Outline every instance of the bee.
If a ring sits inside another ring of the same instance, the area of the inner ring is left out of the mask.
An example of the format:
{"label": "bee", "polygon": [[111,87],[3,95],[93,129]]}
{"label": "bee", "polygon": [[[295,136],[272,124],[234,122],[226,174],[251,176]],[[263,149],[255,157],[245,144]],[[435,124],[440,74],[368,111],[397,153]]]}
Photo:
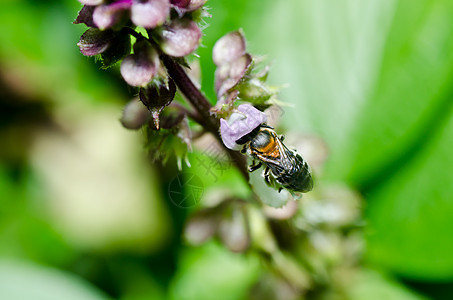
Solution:
{"label": "bee", "polygon": [[253,162],[248,169],[250,173],[260,168],[263,164],[265,165],[264,178],[267,184],[277,186],[279,192],[284,188],[296,192],[308,192],[312,190],[313,186],[313,181],[310,167],[302,157],[294,151],[287,148],[283,143],[284,137],[282,136],[279,137],[273,128],[264,123],[261,124],[248,134],[236,140],[236,144],[243,145],[241,153],[246,153],[253,158]]}

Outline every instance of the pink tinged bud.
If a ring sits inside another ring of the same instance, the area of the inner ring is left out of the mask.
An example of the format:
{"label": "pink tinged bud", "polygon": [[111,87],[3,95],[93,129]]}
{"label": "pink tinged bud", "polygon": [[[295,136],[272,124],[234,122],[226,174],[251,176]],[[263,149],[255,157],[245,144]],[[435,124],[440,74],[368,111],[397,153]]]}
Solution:
{"label": "pink tinged bud", "polygon": [[102,30],[112,27],[117,24],[128,11],[132,5],[132,0],[120,0],[107,5],[101,5],[95,8],[93,15],[93,20],[96,25]]}
{"label": "pink tinged bud", "polygon": [[245,54],[246,48],[246,44],[245,39],[243,35],[240,31],[234,31],[224,36],[218,40],[214,46],[213,51],[213,60],[216,65],[219,66],[223,64],[231,62],[239,58]]}
{"label": "pink tinged bud", "polygon": [[208,0],[191,0],[189,5],[186,8],[187,11],[193,11],[202,7],[207,1]]}
{"label": "pink tinged bud", "polygon": [[172,21],[170,25],[166,27],[163,33],[163,40],[161,44],[162,50],[167,54],[171,56],[178,57],[182,57],[187,55],[193,52],[198,47],[202,34],[200,29],[194,21],[180,19]]}
{"label": "pink tinged bud", "polygon": [[140,2],[136,1],[132,6],[131,11],[131,20],[135,25],[150,29],[158,26],[163,24],[169,15],[170,11],[170,3],[166,0],[149,0],[144,2]]}
{"label": "pink tinged bud", "polygon": [[215,75],[215,85],[218,97],[220,98],[223,95],[229,90],[238,84],[245,75],[249,69],[252,62],[252,58],[249,54],[245,54],[231,62],[222,64],[217,69]]}
{"label": "pink tinged bud", "polygon": [[120,121],[125,128],[129,129],[133,129],[135,130],[141,128],[147,121],[150,116],[150,112],[142,102],[136,99],[129,102],[124,108],[122,116]]}
{"label": "pink tinged bud", "polygon": [[171,0],[170,2],[171,4],[180,8],[185,8],[189,5],[191,1],[189,0]]}
{"label": "pink tinged bud", "polygon": [[82,54],[86,56],[92,56],[100,54],[107,50],[115,36],[115,34],[111,31],[102,31],[96,28],[90,28],[83,34],[77,44],[79,47]]}
{"label": "pink tinged bud", "polygon": [[90,27],[96,27],[96,26],[93,21],[93,13],[95,8],[94,6],[90,6],[84,5],[81,10],[80,10],[76,19],[73,23],[74,24],[81,24],[81,23],[85,24]]}
{"label": "pink tinged bud", "polygon": [[185,13],[194,11],[200,8],[205,4],[207,0],[172,0],[171,3],[181,18]]}
{"label": "pink tinged bud", "polygon": [[141,41],[137,41],[134,47],[134,54],[129,55],[122,61],[120,69],[121,74],[124,79],[129,85],[138,87],[147,85],[152,79],[156,74],[159,62],[157,53],[154,48],[149,45],[147,41],[143,40]]}
{"label": "pink tinged bud", "polygon": [[238,107],[238,112],[233,113],[229,118],[228,122],[224,119],[220,119],[220,131],[223,142],[227,148],[234,150],[240,150],[242,146],[237,144],[236,141],[242,137],[248,134],[261,124],[266,123],[267,119],[266,114],[253,107],[252,105],[247,104],[243,104]]}
{"label": "pink tinged bud", "polygon": [[89,6],[99,5],[103,3],[105,1],[103,0],[79,0],[79,2],[85,5],[91,5]]}

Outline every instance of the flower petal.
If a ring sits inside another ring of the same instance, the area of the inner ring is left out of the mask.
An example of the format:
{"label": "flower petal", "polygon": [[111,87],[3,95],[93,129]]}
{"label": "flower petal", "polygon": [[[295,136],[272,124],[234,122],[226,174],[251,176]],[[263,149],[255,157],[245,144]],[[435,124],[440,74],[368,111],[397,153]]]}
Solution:
{"label": "flower petal", "polygon": [[237,144],[236,141],[251,132],[261,124],[266,122],[267,118],[266,114],[255,108],[251,105],[247,104],[243,104],[238,107],[237,112],[233,113],[229,118],[228,122],[224,119],[220,119],[220,131],[223,142],[227,148],[234,150],[239,150],[242,146]]}
{"label": "flower petal", "polygon": [[158,26],[163,24],[169,15],[170,11],[170,3],[166,0],[149,0],[145,2],[136,2],[132,5],[131,12],[131,20],[135,25],[150,29]]}
{"label": "flower petal", "polygon": [[167,54],[171,56],[178,57],[182,57],[187,55],[191,53],[198,47],[201,37],[201,30],[194,21],[181,19],[179,20],[174,20],[170,25],[166,27],[163,33],[163,40],[161,46],[163,51]]}

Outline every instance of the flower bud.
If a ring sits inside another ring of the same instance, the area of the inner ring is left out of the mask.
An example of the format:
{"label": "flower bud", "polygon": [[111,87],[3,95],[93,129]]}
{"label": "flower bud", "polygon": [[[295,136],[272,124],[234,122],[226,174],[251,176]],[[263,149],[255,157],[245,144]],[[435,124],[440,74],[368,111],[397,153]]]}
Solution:
{"label": "flower bud", "polygon": [[229,33],[218,40],[215,44],[213,48],[213,60],[216,65],[219,66],[223,64],[232,62],[244,55],[246,52],[246,44],[245,39],[243,35],[240,31],[236,31]]}
{"label": "flower bud", "polygon": [[156,129],[159,129],[159,118],[160,114],[164,108],[170,104],[173,100],[176,92],[176,86],[172,79],[168,79],[168,86],[160,85],[159,87],[151,86],[145,88],[141,88],[139,93],[140,99],[151,112],[154,122]]}
{"label": "flower bud", "polygon": [[127,83],[132,86],[144,86],[148,84],[156,74],[160,63],[156,50],[145,40],[139,40],[134,45],[134,54],[129,55],[122,61],[120,69],[121,74]]}
{"label": "flower bud", "polygon": [[85,5],[88,5],[93,6],[102,4],[105,1],[103,0],[79,0],[79,2]]}
{"label": "flower bud", "polygon": [[200,8],[205,4],[207,0],[171,0],[170,2],[180,17],[182,17],[185,13],[194,11]]}
{"label": "flower bud", "polygon": [[178,19],[171,22],[169,26],[166,26],[162,34],[162,40],[161,47],[163,51],[167,54],[171,56],[178,57],[182,57],[187,55],[191,53],[196,50],[199,44],[201,37],[201,30],[194,21],[183,19]]}
{"label": "flower bud", "polygon": [[132,0],[119,0],[107,5],[101,5],[95,8],[93,15],[93,20],[96,25],[102,30],[113,27],[115,25],[124,17],[132,5]]}
{"label": "flower bud", "polygon": [[81,10],[80,10],[76,19],[73,23],[74,24],[85,24],[90,27],[96,27],[96,26],[93,21],[93,13],[95,8],[94,6],[90,6],[84,5]]}
{"label": "flower bud", "polygon": [[189,5],[191,1],[189,0],[171,0],[170,3],[175,6],[181,8],[185,8]]}
{"label": "flower bud", "polygon": [[132,5],[131,12],[131,20],[135,25],[150,29],[162,25],[170,14],[170,3],[166,0],[149,0],[142,2],[137,2]]}
{"label": "flower bud", "polygon": [[107,50],[107,48],[111,45],[112,41],[115,37],[114,32],[110,31],[102,31],[96,28],[89,28],[81,37],[77,44],[79,47],[83,55],[88,56],[92,56],[100,54]]}
{"label": "flower bud", "polygon": [[138,129],[142,127],[147,121],[151,114],[144,104],[137,99],[134,99],[127,104],[124,108],[122,116],[120,121],[125,128],[130,129]]}
{"label": "flower bud", "polygon": [[249,54],[245,54],[231,62],[220,65],[217,69],[215,73],[215,85],[218,97],[220,98],[222,96],[229,90],[238,84],[245,75],[250,68],[252,62],[252,58]]}

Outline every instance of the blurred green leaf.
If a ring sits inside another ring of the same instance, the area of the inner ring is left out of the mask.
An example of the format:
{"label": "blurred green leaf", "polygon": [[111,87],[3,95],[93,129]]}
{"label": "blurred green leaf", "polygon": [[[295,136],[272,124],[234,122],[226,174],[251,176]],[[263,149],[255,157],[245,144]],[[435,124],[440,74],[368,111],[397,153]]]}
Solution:
{"label": "blurred green leaf", "polygon": [[93,300],[108,299],[105,295],[85,281],[77,277],[58,270],[16,261],[0,261],[0,299],[28,300],[30,299],[37,300]]}
{"label": "blurred green leaf", "polygon": [[273,83],[289,83],[291,87],[281,92],[281,100],[295,103],[295,109],[286,110],[282,120],[290,129],[316,133],[325,139],[330,149],[330,157],[324,173],[328,179],[347,181],[361,190],[369,202],[367,211],[369,230],[368,259],[410,277],[435,278],[453,278],[453,238],[449,238],[453,225],[453,219],[449,218],[453,211],[453,188],[451,184],[453,163],[448,154],[448,146],[451,142],[450,125],[444,126],[452,111],[453,61],[453,1],[368,1],[359,3],[349,0],[333,1],[292,1],[270,2],[260,20],[253,20],[257,26],[244,30],[251,45],[267,52],[275,61],[269,80]]}
{"label": "blurred green leaf", "polygon": [[369,202],[367,212],[369,219],[368,246],[368,258],[375,263],[381,264],[407,276],[413,277],[439,279],[453,277],[453,239],[451,235],[453,228],[453,201],[453,189],[450,172],[453,167],[453,158],[451,154],[451,145],[453,145],[453,115],[451,115],[447,125],[441,129],[439,133],[433,133],[433,143],[423,148],[411,164],[399,169],[392,179],[369,195]]}
{"label": "blurred green leaf", "polygon": [[245,298],[249,289],[256,279],[258,275],[259,267],[258,260],[252,256],[245,256],[232,253],[225,249],[213,243],[210,243],[198,248],[190,249],[182,254],[179,267],[171,288],[171,299],[184,300],[194,299],[201,300],[217,299],[221,300]]}
{"label": "blurred green leaf", "polygon": [[356,277],[353,285],[351,285],[348,299],[353,300],[384,300],[426,300],[427,298],[418,295],[410,291],[406,288],[394,281],[375,271],[365,269],[358,274],[355,275]]}

